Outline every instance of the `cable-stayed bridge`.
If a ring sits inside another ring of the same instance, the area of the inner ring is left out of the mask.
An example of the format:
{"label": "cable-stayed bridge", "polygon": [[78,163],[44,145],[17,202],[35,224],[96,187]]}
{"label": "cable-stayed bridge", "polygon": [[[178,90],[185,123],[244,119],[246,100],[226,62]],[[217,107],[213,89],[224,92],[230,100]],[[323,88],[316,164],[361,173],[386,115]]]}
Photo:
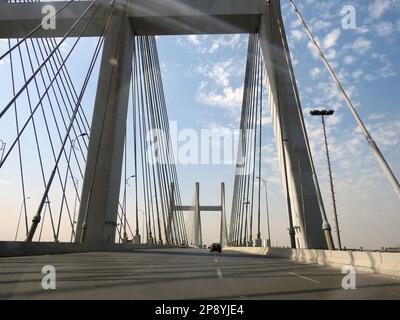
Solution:
{"label": "cable-stayed bridge", "polygon": [[[14,205],[20,207],[15,235],[14,242],[2,243],[4,255],[80,252],[80,257],[95,265],[98,258],[107,265],[115,259],[125,265],[134,263],[128,273],[141,274],[129,283],[133,285],[142,279],[141,271],[169,265],[175,268],[170,274],[187,272],[181,264],[205,263],[204,276],[208,280],[215,276],[220,280],[235,277],[254,268],[256,278],[263,278],[280,260],[256,259],[237,253],[214,259],[215,266],[208,267],[210,256],[185,247],[203,247],[201,211],[220,211],[220,242],[226,246],[258,248],[262,246],[260,228],[260,187],[255,187],[261,180],[262,114],[271,112],[287,202],[288,230],[292,249],[336,250],[316,175],[278,0],[217,0],[212,2],[197,0],[125,0],[102,1],[0,1],[0,36],[7,45],[0,58],[9,65],[5,97],[0,110],[0,126],[9,128],[6,139],[2,138],[0,172],[12,172],[20,181],[20,190]],[[202,206],[199,200],[200,184],[196,183],[193,204],[183,205],[170,135],[170,131],[155,35],[211,34],[249,33],[249,37],[237,159],[230,220],[228,226],[225,209],[225,185],[221,184],[221,203],[215,206]],[[357,113],[294,3],[294,8],[356,119],[396,192],[400,194],[397,180]],[[296,271],[299,266],[286,261],[278,271],[290,289],[301,279],[306,292],[311,284],[324,284],[323,278],[328,269],[311,267],[302,275]],[[96,42],[77,81],[68,65],[78,47],[88,38]],[[73,256],[52,256],[57,267],[84,273],[92,271],[81,267]],[[203,297],[200,283],[197,292],[191,290],[192,272],[176,297]],[[229,281],[221,285],[218,297],[240,297]],[[275,297],[285,293],[266,293],[261,285],[255,292],[251,287],[244,297]],[[135,298],[166,296],[169,286],[153,295],[149,292]],[[389,281],[387,295],[399,292],[398,283]],[[365,276],[365,287],[383,280]],[[269,110],[263,110],[263,92],[267,92]],[[5,267],[12,268],[15,262],[11,257],[3,260]],[[222,271],[231,263],[238,263],[238,270]],[[12,297],[12,287],[7,287],[1,297]],[[29,287],[25,292],[18,292],[15,296],[32,294],[36,290]],[[33,213],[28,210],[28,201],[35,201],[36,209]],[[51,7],[45,21],[43,11],[44,4]],[[268,265],[260,273],[255,264]],[[335,284],[341,275],[335,274],[330,281]],[[73,294],[77,287],[72,286],[65,291]],[[247,269],[240,267],[241,262],[251,264]],[[133,261],[142,263],[144,269],[138,268]],[[128,207],[134,214],[128,217]],[[156,280],[159,271],[153,269]],[[306,275],[316,272],[316,278]],[[51,27],[53,17],[56,25]]]}

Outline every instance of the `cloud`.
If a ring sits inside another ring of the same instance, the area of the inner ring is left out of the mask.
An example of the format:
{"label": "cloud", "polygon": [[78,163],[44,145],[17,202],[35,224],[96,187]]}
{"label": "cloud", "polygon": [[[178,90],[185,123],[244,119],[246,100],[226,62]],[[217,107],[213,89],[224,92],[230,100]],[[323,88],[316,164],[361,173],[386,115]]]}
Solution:
{"label": "cloud", "polygon": [[234,35],[228,36],[223,35],[212,41],[212,43],[209,49],[209,52],[212,53],[216,52],[220,47],[235,47],[238,43],[239,45],[240,39],[241,39],[239,34]]}
{"label": "cloud", "polygon": [[340,28],[339,30],[338,28],[333,30],[327,35],[326,35],[323,41],[323,45],[325,49],[328,49],[336,45],[336,43],[339,38],[341,33]]}
{"label": "cloud", "polygon": [[237,88],[229,87],[224,87],[222,90],[210,89],[210,83],[202,81],[197,92],[196,96],[196,100],[201,103],[208,105],[231,109],[239,109],[241,105],[243,96],[243,86]]}
{"label": "cloud", "polygon": [[202,55],[213,53],[215,54],[220,50],[226,48],[237,48],[245,43],[243,40],[248,38],[238,34],[232,35],[220,35],[218,36],[200,35],[178,36],[176,42],[181,46],[189,49]]}
{"label": "cloud", "polygon": [[199,66],[196,70],[197,73],[206,77],[211,80],[215,81],[217,85],[224,86],[228,86],[230,82],[230,78],[232,74],[238,71],[234,65],[232,59],[230,59],[225,61],[216,63],[210,66],[208,65],[203,65]]}
{"label": "cloud", "polygon": [[313,30],[322,30],[328,28],[330,25],[331,27],[331,22],[324,20],[317,20],[313,25]]}
{"label": "cloud", "polygon": [[304,36],[304,35],[301,31],[297,30],[291,30],[291,37],[293,41],[298,42],[302,40]]}
{"label": "cloud", "polygon": [[384,22],[377,24],[375,27],[376,32],[379,36],[386,37],[392,34],[395,30],[395,26],[393,23],[387,22]]}
{"label": "cloud", "polygon": [[366,126],[371,130],[373,136],[379,145],[385,146],[389,146],[391,147],[400,145],[400,121],[380,121],[373,124],[374,125],[370,125]]}
{"label": "cloud", "polygon": [[189,35],[188,37],[188,41],[193,44],[196,45],[200,45],[200,41],[198,35]]}
{"label": "cloud", "polygon": [[373,114],[369,115],[367,119],[370,120],[380,120],[384,118],[385,118],[385,114],[379,113],[371,113]]}
{"label": "cloud", "polygon": [[352,72],[351,74],[354,79],[358,79],[362,76],[364,72],[362,70],[358,69],[357,70]]}
{"label": "cloud", "polygon": [[322,71],[321,69],[316,67],[316,68],[311,69],[310,71],[310,75],[312,78],[313,79],[317,78],[321,73]]}
{"label": "cloud", "polygon": [[344,63],[348,65],[353,63],[356,59],[354,56],[348,55],[344,57]]}
{"label": "cloud", "polygon": [[372,46],[372,42],[369,40],[363,37],[359,37],[351,44],[345,46],[346,49],[350,48],[358,53],[363,54],[369,50]]}
{"label": "cloud", "polygon": [[371,18],[376,19],[381,17],[389,8],[390,4],[390,0],[375,0],[374,3],[370,4],[368,8],[369,13]]}
{"label": "cloud", "polygon": [[9,180],[0,179],[0,184],[6,184],[4,185],[10,184],[13,182]]}

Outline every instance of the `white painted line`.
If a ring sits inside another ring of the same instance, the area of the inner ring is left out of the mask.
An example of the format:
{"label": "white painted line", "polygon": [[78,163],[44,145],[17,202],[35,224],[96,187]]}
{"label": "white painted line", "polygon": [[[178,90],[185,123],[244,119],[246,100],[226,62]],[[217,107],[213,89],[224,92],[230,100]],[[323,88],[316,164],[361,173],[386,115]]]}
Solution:
{"label": "white painted line", "polygon": [[223,275],[222,274],[221,269],[217,269],[217,275],[219,279],[223,279]]}
{"label": "white painted line", "polygon": [[290,274],[306,280],[316,283],[320,283],[319,281],[303,276],[296,273],[291,272],[287,272]]}
{"label": "white painted line", "polygon": [[217,264],[218,263],[218,259],[216,258],[214,258],[214,260]]}

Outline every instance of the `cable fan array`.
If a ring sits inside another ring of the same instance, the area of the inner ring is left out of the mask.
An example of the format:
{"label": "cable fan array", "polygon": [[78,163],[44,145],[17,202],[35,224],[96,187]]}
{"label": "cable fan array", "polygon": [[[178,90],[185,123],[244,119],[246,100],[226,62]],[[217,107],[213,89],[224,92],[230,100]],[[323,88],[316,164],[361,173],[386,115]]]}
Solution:
{"label": "cable fan array", "polygon": [[[245,81],[240,126],[241,131],[239,141],[233,196],[229,240],[230,245],[245,245],[252,244],[253,240],[253,220],[255,204],[255,184],[256,172],[258,172],[258,177],[261,177],[261,148],[262,126],[262,90],[263,68],[259,42],[257,34],[250,34],[249,38],[248,51],[245,75]],[[260,230],[260,216],[258,215],[258,230]],[[260,198],[260,184],[258,190],[258,199]],[[257,151],[258,149],[258,166],[256,161]],[[261,202],[258,200],[258,207]]]}
{"label": "cable fan array", "polygon": [[[63,225],[68,226],[70,231],[65,231],[64,237],[74,238],[74,218],[76,207],[79,202],[79,194],[78,177],[82,178],[86,159],[87,142],[83,137],[90,134],[90,126],[82,106],[82,101],[91,78],[104,38],[100,37],[92,55],[81,89],[77,90],[71,75],[66,65],[99,7],[91,3],[61,39],[41,38],[30,38],[38,28],[33,29],[24,39],[8,39],[8,50],[1,55],[0,59],[8,63],[10,67],[10,83],[11,99],[0,111],[1,128],[11,127],[11,122],[15,124],[14,130],[10,130],[5,140],[6,144],[0,166],[3,172],[12,172],[18,162],[18,174],[13,174],[12,178],[19,176],[22,201],[15,233],[15,240],[23,239],[28,235],[30,219],[27,200],[34,206],[33,202],[38,201],[36,213],[33,218],[41,230],[36,235],[35,240],[42,240],[43,226],[50,224],[51,230],[44,238],[53,238],[55,242],[60,240]],[[65,54],[61,51],[61,47],[65,42],[72,30],[78,34]],[[78,30],[77,25],[86,19],[88,20]],[[68,7],[70,1],[58,10],[60,11]],[[111,18],[112,7],[110,7],[107,21]],[[108,22],[102,31],[104,36],[108,26]],[[41,181],[42,189],[37,181]]]}
{"label": "cable fan array", "polygon": [[[90,3],[61,39],[33,37],[35,33],[41,26],[36,27],[22,39],[8,39],[6,52],[0,52],[0,65],[3,61],[2,72],[9,66],[9,75],[2,74],[3,79],[10,79],[3,84],[2,101],[8,101],[0,109],[0,172],[2,181],[10,181],[9,190],[1,189],[2,196],[7,194],[6,208],[11,212],[15,212],[15,203],[20,203],[15,219],[15,240],[31,239],[35,241],[60,241],[71,242],[75,240],[77,214],[80,203],[81,186],[84,176],[90,132],[90,125],[86,114],[91,111],[98,66],[104,41],[114,10],[114,1],[107,9],[106,22],[85,67],[86,71],[82,81],[77,81],[67,67],[82,42],[82,38],[101,4],[95,1]],[[124,165],[125,169],[122,174],[125,178],[118,210],[117,240],[122,241],[139,234],[139,211],[143,211],[143,232],[150,241],[161,243],[187,243],[182,211],[173,214],[169,207],[172,183],[175,190],[173,194],[175,203],[181,204],[176,170],[171,152],[168,121],[156,45],[154,37],[138,37],[135,41],[135,52],[132,68],[131,99],[132,103],[131,131],[126,133]],[[127,192],[129,159],[134,160],[135,185],[133,198]],[[128,217],[127,201],[134,201],[134,213]],[[58,9],[57,14],[69,7],[70,1]],[[148,138],[154,130],[165,134]],[[75,36],[66,41],[73,31]],[[136,228],[132,231],[132,219]],[[5,219],[10,222],[9,214]]]}
{"label": "cable fan array", "polygon": [[[135,210],[136,220],[136,236],[139,230],[138,203],[142,203],[147,242],[151,243],[156,242],[161,243],[178,244],[187,243],[188,239],[184,222],[183,212],[174,210],[171,206],[171,196],[175,205],[180,206],[181,202],[177,173],[172,151],[172,143],[170,139],[170,132],[167,112],[155,37],[151,36],[137,36],[135,40],[135,55],[133,63],[132,99],[133,107],[133,140],[139,137],[139,146],[134,141],[134,160],[135,171],[141,174],[137,176],[135,189],[142,188],[142,198],[136,200]],[[135,198],[139,197],[136,191]],[[127,179],[127,173],[124,178]]]}

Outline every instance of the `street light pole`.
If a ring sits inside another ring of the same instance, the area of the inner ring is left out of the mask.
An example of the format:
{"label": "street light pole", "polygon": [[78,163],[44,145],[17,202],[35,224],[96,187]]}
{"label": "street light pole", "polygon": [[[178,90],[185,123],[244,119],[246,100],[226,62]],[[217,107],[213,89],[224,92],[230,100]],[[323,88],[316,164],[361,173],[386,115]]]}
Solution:
{"label": "street light pole", "polygon": [[75,222],[76,214],[76,210],[78,194],[77,192],[79,183],[79,180],[76,178],[72,176],[71,177],[75,186],[76,191],[74,203],[74,210],[72,224],[72,229],[70,242],[72,243],[74,239],[75,232],[75,228],[76,220]]}
{"label": "street light pole", "polygon": [[[46,211],[48,208],[50,212],[50,201],[48,200],[46,200],[45,204],[47,204],[47,205],[44,210],[43,216],[43,220],[42,218],[41,222],[40,230],[39,234],[39,238],[38,239],[40,243],[41,240],[42,232],[45,220],[46,215]],[[55,242],[58,242],[58,239],[55,238]]]}
{"label": "street light pole", "polygon": [[262,246],[261,235],[260,227],[261,209],[261,179],[259,175],[258,177],[255,177],[259,180],[258,191],[258,228],[257,237],[255,241],[255,245],[256,247],[260,247]]}
{"label": "street light pole", "polygon": [[268,248],[271,247],[271,239],[270,228],[269,209],[268,193],[267,182],[266,180],[260,177],[258,177],[256,178],[259,179],[260,184],[262,182],[265,189],[266,203],[266,208],[267,226],[268,237],[267,240],[267,246]]}
{"label": "street light pole", "polygon": [[[19,218],[18,220],[16,233],[15,237],[15,241],[17,241],[18,233],[19,232],[20,220],[21,218],[24,205],[24,200],[22,200],[21,209],[20,208]],[[30,197],[26,197],[25,200],[25,201],[29,199],[30,199]]]}
{"label": "street light pole", "polygon": [[243,245],[244,247],[248,246],[247,239],[247,223],[248,209],[249,204],[250,206],[250,201],[249,203],[248,199],[243,199],[243,205],[244,203],[246,210],[245,208],[246,216],[245,230],[244,234]]}
{"label": "street light pole", "polygon": [[135,177],[135,175],[132,175],[125,179],[124,193],[123,200],[123,211],[122,213],[124,221],[123,220],[124,233],[123,238],[123,242],[127,243],[128,242],[127,227],[127,215],[126,192],[126,187],[127,185],[130,186],[129,181],[130,179]]}
{"label": "street light pole", "polygon": [[342,250],[339,225],[337,211],[336,203],[336,199],[333,182],[333,178],[330,159],[328,142],[326,128],[325,120],[325,116],[331,116],[334,114],[334,110],[312,110],[310,113],[311,116],[321,116],[324,135],[325,148],[326,152],[328,166],[328,170],[330,182],[330,188],[332,199],[335,224],[339,250]]}
{"label": "street light pole", "polygon": [[2,162],[3,158],[6,147],[6,142],[4,142],[1,138],[0,140],[0,165]]}

